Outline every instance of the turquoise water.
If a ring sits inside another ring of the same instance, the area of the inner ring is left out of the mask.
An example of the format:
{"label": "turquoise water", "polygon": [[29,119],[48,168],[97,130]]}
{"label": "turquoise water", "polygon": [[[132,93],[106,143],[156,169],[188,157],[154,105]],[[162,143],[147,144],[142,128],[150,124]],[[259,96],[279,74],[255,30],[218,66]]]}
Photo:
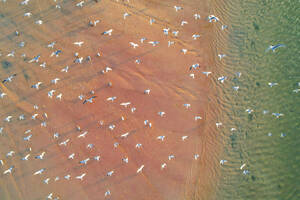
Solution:
{"label": "turquoise water", "polygon": [[[216,57],[218,71],[215,78],[223,75],[228,77],[224,83],[216,82],[223,111],[220,115],[224,125],[220,129],[224,146],[224,151],[220,158],[229,161],[221,166],[221,179],[218,186],[217,199],[290,199],[300,199],[300,142],[299,138],[300,130],[300,92],[293,91],[300,87],[300,0],[232,0],[221,2],[215,2],[216,6],[212,12],[221,19],[215,27],[218,36],[215,42],[216,54],[223,53],[227,55],[221,61]],[[274,52],[265,50],[272,44],[283,44],[287,46],[279,48]],[[271,113],[283,113],[282,117],[277,118]],[[229,28],[222,31],[221,24],[227,24]],[[279,83],[271,88],[267,83]],[[248,170],[250,174],[244,175],[243,170]],[[239,86],[238,92],[234,90],[233,86]],[[241,77],[236,76],[236,72],[241,72]],[[245,109],[254,110],[249,114]],[[242,170],[240,168],[242,164],[246,164]],[[231,131],[231,128],[236,128],[236,131]]]}

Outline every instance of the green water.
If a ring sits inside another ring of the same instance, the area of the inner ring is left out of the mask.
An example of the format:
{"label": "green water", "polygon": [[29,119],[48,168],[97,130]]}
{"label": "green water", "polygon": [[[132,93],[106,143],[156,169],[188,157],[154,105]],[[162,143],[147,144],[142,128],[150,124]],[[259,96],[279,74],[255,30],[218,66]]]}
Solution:
{"label": "green water", "polygon": [[[296,93],[292,91],[300,87],[300,49],[300,0],[231,0],[223,2],[215,2],[214,14],[220,18],[221,22],[215,27],[218,37],[215,42],[216,54],[223,53],[228,55],[220,62],[216,56],[218,71],[216,77],[223,75],[228,77],[224,84],[216,83],[221,99],[223,127],[220,129],[224,146],[224,151],[220,158],[228,160],[221,168],[221,179],[218,186],[217,199],[274,199],[287,200],[300,199],[300,92]],[[269,45],[279,43],[287,45],[274,51],[265,52]],[[239,166],[245,163],[244,170],[249,170],[249,174],[245,176]],[[219,27],[224,23],[228,24],[228,29],[223,31]],[[271,113],[282,113],[285,115],[277,119]],[[268,82],[277,82],[277,86],[269,87]],[[240,79],[235,75],[236,71],[242,73]],[[250,115],[245,110],[249,108],[254,110]],[[238,92],[233,90],[232,86],[239,86]],[[268,110],[268,114],[263,114],[263,110]],[[233,126],[238,131],[230,131]],[[286,137],[281,137],[281,133],[285,133]],[[272,136],[267,135],[272,132]]]}

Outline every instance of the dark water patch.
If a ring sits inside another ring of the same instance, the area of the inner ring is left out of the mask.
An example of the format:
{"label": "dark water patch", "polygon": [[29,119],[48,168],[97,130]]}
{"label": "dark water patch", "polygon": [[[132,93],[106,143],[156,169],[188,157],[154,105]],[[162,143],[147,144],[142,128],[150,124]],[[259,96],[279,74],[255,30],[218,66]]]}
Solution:
{"label": "dark water patch", "polygon": [[1,62],[2,68],[6,70],[10,68],[11,66],[12,68],[12,63],[8,61],[5,60]]}

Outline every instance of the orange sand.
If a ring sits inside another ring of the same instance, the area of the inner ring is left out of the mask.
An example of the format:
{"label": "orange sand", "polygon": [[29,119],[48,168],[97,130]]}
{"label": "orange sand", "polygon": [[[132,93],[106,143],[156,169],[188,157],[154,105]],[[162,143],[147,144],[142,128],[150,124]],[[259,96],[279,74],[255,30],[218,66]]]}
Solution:
{"label": "orange sand", "polygon": [[[215,144],[214,119],[215,108],[210,102],[212,80],[204,76],[201,71],[211,70],[214,63],[211,46],[213,26],[204,19],[209,15],[210,4],[202,0],[192,1],[139,1],[121,2],[104,0],[99,2],[87,1],[81,9],[74,5],[80,1],[62,1],[57,3],[63,8],[55,10],[55,2],[30,1],[27,6],[21,6],[17,1],[0,2],[0,10],[4,17],[0,18],[1,30],[1,62],[5,60],[12,63],[11,67],[0,70],[2,79],[13,73],[17,73],[17,77],[10,83],[1,85],[1,91],[7,92],[8,96],[0,100],[1,118],[12,115],[13,119],[11,123],[1,122],[0,126],[5,127],[5,134],[1,137],[0,158],[6,161],[3,170],[14,164],[15,168],[12,175],[1,175],[0,184],[0,199],[24,199],[29,200],[44,199],[51,192],[62,199],[83,200],[105,199],[104,194],[108,188],[112,194],[108,199],[140,200],[153,199],[157,200],[208,199],[214,199],[214,190],[217,172],[215,167],[218,148]],[[94,103],[83,104],[77,97],[81,94],[89,95],[90,90],[95,90],[96,99]],[[85,58],[89,55],[93,58],[90,63],[73,64],[75,51]],[[47,98],[47,92],[55,88],[56,94],[63,93],[63,101]],[[101,161],[90,160],[84,167],[78,161],[101,154]],[[33,136],[30,142],[23,141],[24,133],[26,129],[32,129]],[[79,131],[76,130],[76,125],[89,132],[85,139],[78,139]],[[41,127],[43,112],[48,113],[47,128]],[[28,162],[19,159],[27,154],[27,147],[33,148]],[[48,57],[56,48],[63,51],[58,58]],[[40,63],[29,63],[28,60],[41,53]],[[88,27],[88,21],[98,19],[102,21],[95,27]],[[29,87],[39,81],[43,82],[39,91]],[[13,149],[17,154],[12,158],[6,159],[5,154]],[[189,71],[189,66],[199,62],[201,69]],[[114,28],[112,36],[102,36],[101,32]],[[44,174],[35,176],[31,174],[42,168],[47,168]],[[33,159],[43,151],[46,151],[45,160]],[[147,119],[152,122],[153,128],[145,127],[142,122]],[[55,86],[49,82],[57,76],[62,80]],[[108,65],[114,71],[104,74],[100,73]],[[18,121],[17,118],[22,112],[28,118],[24,121]],[[57,145],[68,138],[71,140],[66,147]],[[146,165],[142,173],[136,175],[136,171],[142,164]],[[164,36],[162,28],[171,28],[169,36]],[[120,106],[121,102],[132,102],[128,109]],[[47,48],[47,44],[56,40],[56,45],[54,49]],[[82,181],[76,180],[74,176],[87,173]],[[129,130],[131,134],[124,140],[119,136]],[[161,42],[155,47],[146,43],[151,40]],[[59,72],[66,64],[70,67],[68,73]],[[175,13],[174,5],[180,5],[185,9]],[[76,41],[85,41],[81,48],[72,44]],[[53,132],[59,132],[61,136],[58,141],[53,138]],[[5,57],[12,50],[16,50],[16,57]],[[109,96],[118,96],[113,103],[106,101]],[[202,37],[194,41],[191,36],[198,32]],[[165,135],[167,139],[163,142],[155,138],[160,135]],[[128,44],[132,41],[141,46],[134,49]],[[37,120],[30,120],[32,113],[40,114]],[[96,147],[90,151],[85,147],[92,142]],[[130,159],[128,164],[122,163],[121,158],[126,156]],[[201,14],[201,20],[194,20],[193,13]],[[180,30],[177,38],[171,35],[172,30]],[[68,154],[76,153],[75,160],[68,160]],[[20,49],[17,45],[21,41],[26,41],[25,47]],[[175,41],[175,45],[168,48],[167,40]],[[112,170],[116,171],[112,177],[107,177],[106,173]],[[183,103],[190,103],[192,107],[188,110],[184,108]],[[107,128],[110,124],[117,125],[113,132]],[[166,116],[162,118],[156,113],[160,111],[166,112]],[[30,12],[34,15],[29,18],[22,16],[26,12]],[[189,21],[189,25],[180,26],[181,20]],[[46,61],[47,69],[42,69],[39,64]],[[150,96],[143,93],[146,88],[151,88]],[[196,115],[200,115],[204,119],[197,121],[193,120]],[[68,174],[72,175],[69,182],[62,177]],[[179,51],[183,48],[190,50],[186,55]],[[150,17],[157,20],[153,25],[149,25]],[[44,20],[42,26],[34,23],[39,19]],[[168,161],[169,154],[177,156],[174,160]],[[138,41],[143,37],[147,37],[144,45]],[[185,142],[180,139],[183,135],[190,136]],[[135,147],[137,142],[143,145],[139,151]],[[51,178],[48,185],[42,182],[47,177]],[[124,12],[132,15],[123,21]],[[33,110],[34,103],[40,106],[38,111]],[[193,157],[197,152],[201,157],[195,161]],[[163,162],[167,163],[166,169],[160,170]],[[112,146],[115,142],[121,143],[117,149]],[[15,29],[20,32],[21,36],[14,36]],[[196,79],[189,77],[189,73],[195,73]],[[26,61],[20,56],[25,52],[27,56]],[[104,126],[99,126],[99,120],[104,120]],[[135,59],[141,59],[141,64],[134,63]],[[134,114],[130,110],[133,106],[137,108]],[[96,52],[101,52],[102,57],[96,57]],[[54,182],[56,176],[60,177],[60,181]],[[113,83],[112,87],[107,86],[108,81]],[[121,116],[126,117],[123,122]]]}

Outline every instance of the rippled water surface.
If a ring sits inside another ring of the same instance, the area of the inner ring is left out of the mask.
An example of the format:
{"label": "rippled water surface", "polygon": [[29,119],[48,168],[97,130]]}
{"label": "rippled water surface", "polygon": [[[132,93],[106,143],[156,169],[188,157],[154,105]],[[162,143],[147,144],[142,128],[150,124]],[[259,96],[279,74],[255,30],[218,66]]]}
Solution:
{"label": "rippled water surface", "polygon": [[[223,136],[225,150],[222,158],[229,161],[222,166],[221,179],[218,192],[218,199],[300,199],[299,187],[300,183],[299,152],[300,108],[299,104],[300,94],[297,90],[300,86],[299,51],[300,39],[300,1],[296,0],[232,0],[219,3],[213,12],[220,17],[222,24],[227,24],[229,28],[222,31],[219,27],[216,42],[217,54],[223,53],[227,55],[224,59],[217,61],[219,67],[224,66],[223,71],[219,71],[219,76],[226,75],[227,79],[223,84],[217,83],[221,98],[220,102],[225,112],[222,113],[223,127],[219,129]],[[272,44],[283,44],[287,46],[279,48],[274,52],[265,50]],[[282,117],[277,118],[271,113],[283,113]],[[248,170],[250,174],[244,175],[242,170]],[[271,88],[268,83],[279,83]],[[239,86],[238,92],[234,90],[233,86]],[[249,115],[245,109],[254,110]],[[240,79],[235,73],[241,72]],[[241,171],[240,167],[244,164],[246,164]],[[231,128],[236,128],[236,131],[231,131]]]}

